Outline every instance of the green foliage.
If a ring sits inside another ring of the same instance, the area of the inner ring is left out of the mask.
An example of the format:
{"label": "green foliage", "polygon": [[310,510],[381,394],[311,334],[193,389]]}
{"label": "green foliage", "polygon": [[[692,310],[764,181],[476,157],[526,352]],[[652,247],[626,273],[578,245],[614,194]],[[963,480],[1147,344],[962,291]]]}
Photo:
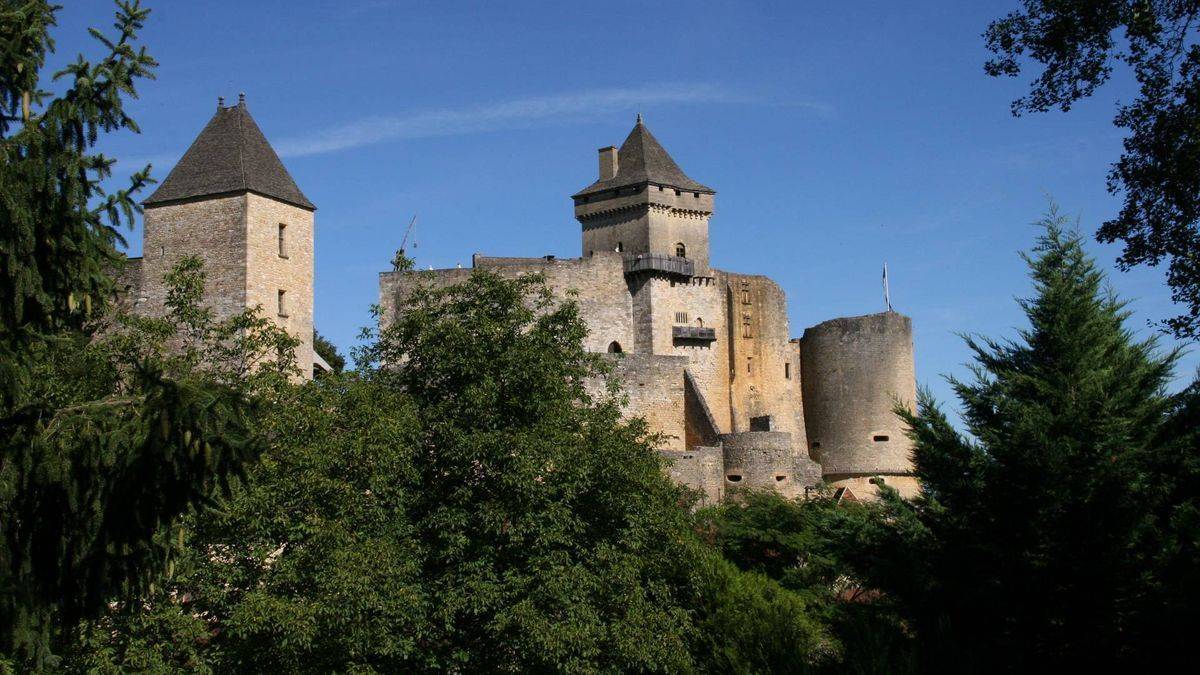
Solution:
{"label": "green foliage", "polygon": [[104,618],[82,625],[68,664],[101,671],[152,667],[251,672],[542,671],[745,671],[785,664],[800,670],[831,659],[837,651],[806,599],[759,575],[740,572],[695,540],[683,492],[667,479],[642,421],[622,421],[618,402],[603,387],[598,357],[581,349],[584,326],[574,303],[555,304],[538,276],[508,281],[480,271],[458,287],[415,290],[403,313],[358,354],[359,370],[280,389],[279,398],[257,417],[272,445],[217,509],[189,517],[174,574],[153,594],[116,606]]}
{"label": "green foliage", "polygon": [[155,61],[133,42],[149,12],[134,2],[118,2],[114,37],[91,31],[106,53],[97,63],[81,57],[53,77],[67,84],[56,97],[38,88],[57,8],[41,1],[17,2],[0,2],[0,287],[0,512],[0,652],[12,667],[50,664],[50,647],[59,627],[104,609],[110,600],[144,590],[170,560],[171,548],[154,537],[170,529],[177,516],[217,494],[259,449],[249,421],[254,409],[244,394],[194,369],[170,369],[165,358],[124,358],[97,339],[97,324],[114,286],[109,276],[121,261],[113,246],[122,240],[116,228],[131,220],[137,207],[132,195],[149,182],[148,167],[132,176],[128,188],[106,195],[100,182],[110,177],[113,160],[91,152],[102,133],[138,128],[124,111],[124,99],[135,95],[138,80],[151,77]]}
{"label": "green foliage", "polygon": [[1104,242],[1123,241],[1122,267],[1168,262],[1167,277],[1175,301],[1185,306],[1187,312],[1165,322],[1179,338],[1200,338],[1200,235],[1200,136],[1195,121],[1200,114],[1200,2],[1173,0],[1023,0],[1021,8],[992,23],[985,34],[988,48],[997,56],[985,65],[989,75],[1018,77],[1025,58],[1039,63],[1043,69],[1032,82],[1029,95],[1014,101],[1013,114],[1044,111],[1057,107],[1065,111],[1106,83],[1119,63],[1129,66],[1139,85],[1138,97],[1120,106],[1114,124],[1127,131],[1123,153],[1109,173],[1108,191],[1125,196],[1121,214],[1101,226],[1097,237]]}
{"label": "green foliage", "polygon": [[313,344],[314,350],[331,368],[333,373],[338,373],[342,372],[345,366],[346,362],[345,358],[338,352],[337,348],[334,344],[314,330],[313,337]]}
{"label": "green foliage", "polygon": [[137,80],[152,76],[155,61],[133,42],[148,13],[135,2],[118,4],[115,39],[91,31],[108,53],[96,63],[88,62],[81,56],[53,77],[68,83],[64,94],[52,97],[38,86],[47,53],[54,47],[47,29],[55,24],[56,7],[42,1],[22,2],[7,0],[0,5],[0,158],[0,320],[0,399],[6,407],[24,404],[21,392],[29,374],[19,366],[28,345],[46,332],[78,327],[105,301],[113,288],[106,269],[117,260],[114,244],[122,240],[117,228],[122,221],[131,222],[136,205],[131,196],[149,182],[149,166],[133,175],[128,188],[106,195],[99,183],[110,176],[113,160],[91,152],[101,132],[138,128],[124,111],[124,98],[136,95]]}
{"label": "green foliage", "polygon": [[840,656],[816,667],[818,672],[884,673],[916,672],[915,645],[904,629],[898,598],[879,594],[879,587],[895,588],[897,580],[910,579],[915,561],[905,558],[914,548],[911,543],[923,529],[894,491],[885,490],[884,499],[877,503],[835,502],[827,492],[808,499],[787,499],[773,492],[751,491],[738,494],[736,499],[698,513],[698,523],[725,558],[750,575],[763,574],[803,601],[809,621],[821,623],[842,645]]}
{"label": "green foliage", "polygon": [[819,619],[820,614],[803,597],[764,575],[753,571],[741,571],[730,562],[713,553],[707,553],[700,561],[703,597],[700,631],[707,643],[703,661],[708,671],[736,673],[801,673],[822,672],[823,668],[838,659],[838,644],[828,636]]}
{"label": "green foliage", "polygon": [[1180,631],[1157,632],[1170,624],[1195,625],[1196,606],[1164,601],[1183,590],[1195,597],[1195,583],[1177,570],[1196,567],[1195,496],[1182,491],[1195,485],[1195,430],[1180,422],[1190,414],[1186,405],[1171,415],[1172,400],[1162,390],[1170,376],[1175,354],[1157,355],[1153,341],[1136,342],[1123,324],[1128,312],[1103,286],[1103,276],[1083,251],[1078,235],[1063,230],[1063,220],[1052,211],[1042,224],[1046,230],[1029,262],[1036,295],[1021,303],[1031,325],[1014,341],[967,339],[975,355],[975,380],[954,382],[970,437],[958,433],[925,393],[916,414],[901,411],[913,429],[916,468],[924,491],[912,508],[926,531],[907,539],[912,560],[926,560],[908,577],[879,585],[902,600],[919,633],[927,668],[978,671],[1045,669],[1058,665],[1147,666],[1164,657],[1163,639]]}

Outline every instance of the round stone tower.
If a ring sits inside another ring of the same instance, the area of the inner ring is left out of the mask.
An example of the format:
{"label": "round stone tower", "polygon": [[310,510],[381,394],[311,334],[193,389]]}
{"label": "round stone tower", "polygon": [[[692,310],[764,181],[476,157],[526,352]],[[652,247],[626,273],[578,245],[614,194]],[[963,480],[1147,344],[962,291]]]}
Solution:
{"label": "round stone tower", "polygon": [[873,494],[879,481],[886,482],[905,496],[915,495],[918,487],[912,475],[911,442],[904,433],[905,425],[893,410],[898,401],[911,408],[915,403],[916,392],[911,318],[890,311],[866,316],[834,319],[806,329],[801,340],[801,379],[805,421],[811,457],[821,464],[825,481],[839,487],[850,487],[861,496]]}
{"label": "round stone tower", "polygon": [[804,484],[803,476],[796,476],[795,454],[792,445],[792,434],[785,432],[753,431],[724,434],[720,435],[724,454],[725,488],[773,489],[788,497],[795,496],[803,490]]}

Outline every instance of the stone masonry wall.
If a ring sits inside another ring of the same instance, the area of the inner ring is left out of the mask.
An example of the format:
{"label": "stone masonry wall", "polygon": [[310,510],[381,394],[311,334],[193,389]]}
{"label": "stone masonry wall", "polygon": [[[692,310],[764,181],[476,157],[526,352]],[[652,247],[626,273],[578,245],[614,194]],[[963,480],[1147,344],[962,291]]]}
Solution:
{"label": "stone masonry wall", "polygon": [[[640,332],[650,335],[650,349],[657,354],[669,354],[687,357],[688,368],[709,405],[718,428],[724,432],[730,429],[728,344],[723,293],[718,281],[714,277],[697,276],[686,279],[664,276],[647,278],[637,293],[634,320]],[[713,328],[718,338],[714,341],[674,338],[672,328],[678,325]]]}
{"label": "stone masonry wall", "polygon": [[[306,376],[310,376],[313,359],[314,247],[314,213],[271,198],[248,193],[247,224],[247,255],[246,306],[260,305],[265,316],[274,318],[301,343],[296,350],[297,361]],[[280,248],[279,225],[284,225],[284,247]],[[284,307],[279,307],[279,291],[284,291]]]}
{"label": "stone masonry wall", "polygon": [[789,338],[786,297],[781,288],[764,276],[723,273],[728,309],[730,355],[732,423],[731,431],[750,431],[750,418],[770,416],[775,430],[792,434],[799,457],[806,457],[806,434],[801,412],[800,372],[796,365],[796,348]]}
{"label": "stone masonry wall", "polygon": [[812,456],[822,464],[827,479],[836,480],[853,475],[911,474],[911,442],[905,434],[905,427],[892,408],[898,400],[910,406],[915,402],[915,382],[910,319],[894,311],[871,315],[830,320],[805,330],[802,340],[803,390],[806,419]]}
{"label": "stone masonry wall", "polygon": [[228,317],[242,311],[246,300],[246,221],[247,197],[243,195],[197,199],[171,204],[147,207],[144,212],[144,231],[142,267],[141,297],[145,298],[140,307],[151,316],[161,315],[165,308],[166,289],[163,278],[181,258],[190,255],[198,256],[203,260],[206,277],[204,304],[212,308],[218,317]]}
{"label": "stone masonry wall", "polygon": [[[557,297],[564,299],[572,292],[590,332],[583,342],[588,351],[607,352],[611,343],[617,342],[623,351],[632,351],[634,341],[630,292],[624,280],[622,255],[605,251],[583,259],[559,259],[533,258],[527,259],[475,257],[476,266],[510,278],[530,273],[542,273]],[[415,282],[441,287],[461,283],[471,274],[469,269],[440,270],[381,274],[381,292],[380,301],[386,320],[393,315],[401,298]]]}
{"label": "stone masonry wall", "polygon": [[681,452],[686,450],[685,405],[685,369],[688,365],[687,359],[679,356],[625,353],[607,356],[614,366],[613,376],[620,382],[622,391],[629,399],[624,409],[628,416],[641,416],[646,419],[649,429],[664,436],[663,441],[658,445],[659,449]]}

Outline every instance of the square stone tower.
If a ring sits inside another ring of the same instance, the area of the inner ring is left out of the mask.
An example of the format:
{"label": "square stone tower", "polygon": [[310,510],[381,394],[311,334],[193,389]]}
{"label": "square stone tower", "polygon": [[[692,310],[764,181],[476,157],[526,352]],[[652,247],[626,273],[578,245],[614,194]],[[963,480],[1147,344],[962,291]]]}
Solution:
{"label": "square stone tower", "polygon": [[144,203],[144,238],[138,311],[152,314],[162,312],[165,300],[163,277],[183,256],[194,255],[204,260],[207,282],[205,302],[223,319],[248,307],[261,306],[264,315],[274,318],[299,340],[297,362],[305,376],[312,376],[313,352],[314,206],[302,193],[247,110],[243,96],[235,106],[219,105],[215,114],[156,191]]}
{"label": "square stone tower", "polygon": [[657,258],[687,258],[688,274],[707,276],[709,264],[709,246],[708,227],[713,208],[714,190],[687,177],[648,129],[639,114],[636,124],[620,148],[606,147],[599,150],[599,180],[573,195],[575,216],[583,226],[583,255],[589,257],[598,251],[618,251],[630,255],[648,255]]}

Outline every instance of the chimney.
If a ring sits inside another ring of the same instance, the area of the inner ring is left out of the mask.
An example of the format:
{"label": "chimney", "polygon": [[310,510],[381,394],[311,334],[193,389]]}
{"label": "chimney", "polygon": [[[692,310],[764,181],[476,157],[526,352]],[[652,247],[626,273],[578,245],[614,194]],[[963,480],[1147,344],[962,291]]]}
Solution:
{"label": "chimney", "polygon": [[609,146],[604,148],[599,149],[599,180],[603,181],[611,179],[615,177],[618,171],[618,149],[614,146]]}

